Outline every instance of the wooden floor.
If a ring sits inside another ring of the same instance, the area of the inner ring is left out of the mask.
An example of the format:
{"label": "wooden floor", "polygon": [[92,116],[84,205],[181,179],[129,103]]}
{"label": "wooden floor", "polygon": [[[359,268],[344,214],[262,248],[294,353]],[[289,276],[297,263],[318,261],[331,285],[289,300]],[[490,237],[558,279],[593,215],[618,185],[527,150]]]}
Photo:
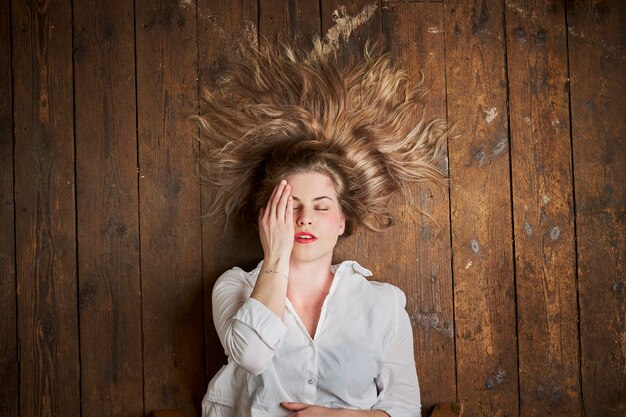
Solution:
{"label": "wooden floor", "polygon": [[426,97],[429,114],[455,123],[461,136],[449,140],[444,169],[449,169],[451,184],[447,194],[414,187],[415,199],[438,223],[422,217],[382,235],[361,231],[341,244],[336,257],[354,259],[375,272],[374,279],[394,283],[406,292],[415,338],[415,355],[425,411],[438,402],[461,401],[467,416],[626,416],[626,202],[625,9],[619,0],[518,0],[419,2],[264,0],[99,1],[95,0],[35,1],[9,0],[0,4],[0,416],[143,416],[157,409],[182,409],[186,416],[197,415],[207,383],[226,360],[212,325],[210,294],[216,277],[231,266],[253,267],[262,255],[254,233],[238,225],[211,228],[200,217],[209,200],[207,190],[193,179],[195,139],[184,118],[194,112],[200,89],[212,86],[241,38],[298,38],[303,46],[313,33],[344,45],[347,55],[358,56],[368,35],[386,40],[388,49],[417,77],[421,69],[432,88]]}

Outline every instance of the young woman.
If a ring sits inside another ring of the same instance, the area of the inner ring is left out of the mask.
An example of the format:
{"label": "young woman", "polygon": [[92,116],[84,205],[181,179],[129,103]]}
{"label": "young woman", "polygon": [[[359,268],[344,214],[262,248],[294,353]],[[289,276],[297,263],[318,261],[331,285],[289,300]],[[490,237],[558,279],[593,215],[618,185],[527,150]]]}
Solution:
{"label": "young woman", "polygon": [[386,56],[367,47],[363,63],[339,65],[335,52],[317,40],[311,53],[290,47],[243,51],[242,59],[214,93],[206,95],[204,112],[197,118],[204,148],[199,160],[199,173],[213,184],[217,193],[210,214],[241,215],[258,227],[265,258],[249,273],[236,267],[219,276],[212,294],[214,323],[229,361],[210,382],[203,403],[203,417],[230,416],[420,416],[420,395],[414,361],[412,332],[404,293],[395,286],[367,279],[373,274],[352,259],[332,266],[333,252],[339,238],[349,236],[359,224],[380,232],[395,223],[388,206],[389,198],[409,181],[444,182],[436,164],[448,133],[445,123],[436,120],[428,123],[415,117],[423,90]]}

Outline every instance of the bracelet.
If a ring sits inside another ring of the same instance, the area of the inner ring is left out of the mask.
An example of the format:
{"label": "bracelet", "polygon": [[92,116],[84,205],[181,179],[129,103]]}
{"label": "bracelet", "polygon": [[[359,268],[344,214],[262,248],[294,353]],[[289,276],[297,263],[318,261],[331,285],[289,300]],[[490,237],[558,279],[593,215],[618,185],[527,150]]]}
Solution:
{"label": "bracelet", "polygon": [[260,272],[265,273],[269,273],[278,274],[282,276],[286,279],[288,280],[288,275],[271,269],[268,269]]}

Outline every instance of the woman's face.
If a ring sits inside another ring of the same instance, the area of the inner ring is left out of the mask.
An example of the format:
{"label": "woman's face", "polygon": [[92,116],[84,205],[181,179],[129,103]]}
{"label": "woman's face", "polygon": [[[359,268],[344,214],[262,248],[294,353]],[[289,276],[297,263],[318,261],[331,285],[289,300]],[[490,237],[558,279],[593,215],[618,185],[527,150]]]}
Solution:
{"label": "woman's face", "polygon": [[291,195],[293,199],[293,209],[295,236],[294,245],[291,256],[292,260],[305,262],[317,260],[326,257],[331,257],[339,236],[345,231],[345,218],[341,211],[334,184],[326,174],[315,173],[305,173],[291,174],[285,178],[291,187]]}

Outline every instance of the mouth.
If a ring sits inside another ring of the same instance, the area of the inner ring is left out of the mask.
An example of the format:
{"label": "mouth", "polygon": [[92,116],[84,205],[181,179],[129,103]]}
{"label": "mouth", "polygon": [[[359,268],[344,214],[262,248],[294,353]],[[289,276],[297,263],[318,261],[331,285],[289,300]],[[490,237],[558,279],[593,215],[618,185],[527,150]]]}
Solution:
{"label": "mouth", "polygon": [[310,233],[306,232],[300,232],[295,234],[295,240],[296,242],[304,244],[311,243],[317,240],[317,237]]}

